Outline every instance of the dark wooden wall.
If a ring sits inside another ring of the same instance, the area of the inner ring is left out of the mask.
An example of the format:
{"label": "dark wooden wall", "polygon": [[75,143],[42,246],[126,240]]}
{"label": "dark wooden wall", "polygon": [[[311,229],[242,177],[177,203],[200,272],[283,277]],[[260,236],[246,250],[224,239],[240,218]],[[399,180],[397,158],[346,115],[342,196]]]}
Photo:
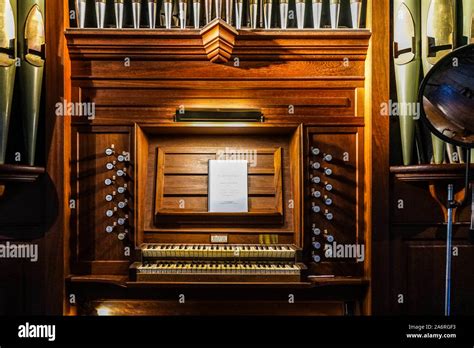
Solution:
{"label": "dark wooden wall", "polygon": [[[421,314],[444,315],[446,248],[446,216],[447,184],[455,184],[456,199],[460,200],[463,196],[464,184],[464,165],[425,165],[427,166],[392,167],[391,184],[390,275],[390,312],[394,314]],[[474,233],[468,229],[471,218],[471,208],[469,204],[455,211],[455,223],[453,233],[453,252],[451,306],[453,315],[471,315],[474,309],[474,300],[471,295],[474,291]]]}

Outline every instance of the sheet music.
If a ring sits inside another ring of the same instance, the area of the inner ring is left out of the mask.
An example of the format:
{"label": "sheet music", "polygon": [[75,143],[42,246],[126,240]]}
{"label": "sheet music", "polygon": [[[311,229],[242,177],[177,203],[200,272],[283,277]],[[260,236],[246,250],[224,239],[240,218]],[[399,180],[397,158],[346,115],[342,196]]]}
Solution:
{"label": "sheet music", "polygon": [[209,160],[209,167],[208,200],[208,208],[209,212],[225,212],[229,213],[240,212],[248,212],[248,162],[245,160]]}

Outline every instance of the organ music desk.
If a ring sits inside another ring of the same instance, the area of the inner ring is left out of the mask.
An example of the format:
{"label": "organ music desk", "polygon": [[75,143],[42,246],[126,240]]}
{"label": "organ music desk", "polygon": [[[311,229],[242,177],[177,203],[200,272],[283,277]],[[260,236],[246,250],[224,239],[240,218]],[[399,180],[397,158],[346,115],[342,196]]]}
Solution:
{"label": "organ music desk", "polygon": [[[76,303],[65,303],[68,314],[145,314],[149,315],[210,314],[341,315],[370,313],[370,204],[371,141],[370,96],[371,90],[369,45],[372,33],[369,29],[305,30],[238,30],[228,62],[212,63],[203,40],[203,29],[70,29],[65,32],[71,73],[65,76],[72,102],[95,103],[95,118],[71,117],[66,126],[71,140],[68,146],[70,171],[65,180],[76,203],[67,232],[67,254],[66,295],[75,294]],[[248,168],[248,213],[211,213],[207,211],[208,161],[222,154],[231,155],[255,153],[255,164]],[[236,115],[243,109],[259,113],[262,117],[254,119],[239,119]],[[225,24],[213,31],[217,41],[228,40]],[[180,119],[180,113],[199,109],[199,119]],[[364,252],[358,261],[355,253],[362,245]]]}

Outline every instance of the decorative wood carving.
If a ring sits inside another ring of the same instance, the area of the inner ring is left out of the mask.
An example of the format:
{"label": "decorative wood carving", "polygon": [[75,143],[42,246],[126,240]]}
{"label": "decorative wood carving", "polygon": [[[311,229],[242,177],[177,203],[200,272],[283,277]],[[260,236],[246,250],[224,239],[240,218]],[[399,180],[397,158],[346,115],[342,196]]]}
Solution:
{"label": "decorative wood carving", "polygon": [[203,28],[200,32],[206,53],[210,61],[214,63],[227,63],[231,56],[238,33],[236,29],[235,29],[220,18],[216,18]]}
{"label": "decorative wood carving", "polygon": [[[371,34],[369,30],[360,30],[354,31],[341,29],[336,31],[312,30],[286,31],[260,30],[244,31],[240,32],[234,46],[233,54],[244,57],[246,61],[257,61],[277,60],[275,66],[284,61],[335,61],[348,72],[355,73],[349,69],[357,61],[365,61],[367,55]],[[173,60],[175,64],[179,61],[200,60],[207,60],[200,31],[144,30],[123,29],[119,30],[101,30],[91,29],[85,30],[67,29],[66,34],[68,49],[70,57],[73,61],[86,61],[98,59],[120,59],[122,66],[124,57],[128,57],[132,60]],[[343,66],[344,58],[349,59],[349,66]],[[340,73],[332,71],[333,75]]]}

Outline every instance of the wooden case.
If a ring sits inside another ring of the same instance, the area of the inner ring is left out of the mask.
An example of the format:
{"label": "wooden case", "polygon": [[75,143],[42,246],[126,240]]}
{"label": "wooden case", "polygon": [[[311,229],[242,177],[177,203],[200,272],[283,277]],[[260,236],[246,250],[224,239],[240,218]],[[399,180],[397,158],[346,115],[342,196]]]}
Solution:
{"label": "wooden case", "polygon": [[[251,243],[259,243],[264,236],[269,236],[276,243],[301,245],[302,224],[300,220],[302,180],[302,127],[297,125],[267,124],[211,124],[182,123],[171,125],[159,125],[135,126],[136,180],[135,184],[136,202],[135,218],[137,222],[136,245],[153,242],[168,243],[209,243],[211,235],[226,234],[230,244]],[[213,159],[225,150],[234,149],[238,151],[256,151],[255,166],[249,166],[249,213],[211,213],[207,211],[208,160]]]}
{"label": "wooden case", "polygon": [[[39,242],[46,254],[39,263],[45,270],[22,278],[23,290],[30,293],[38,283],[44,291],[35,291],[32,303],[47,314],[86,313],[80,309],[90,305],[93,309],[109,301],[118,313],[174,314],[195,313],[213,306],[219,313],[298,314],[312,315],[325,314],[371,313],[371,291],[386,299],[388,282],[379,281],[366,290],[373,270],[369,257],[364,264],[364,277],[351,278],[343,277],[319,279],[310,283],[252,285],[218,284],[211,294],[209,285],[145,284],[128,281],[127,270],[135,256],[124,256],[124,250],[148,240],[173,241],[186,239],[188,243],[197,243],[208,238],[198,227],[183,226],[181,233],[169,228],[157,230],[154,224],[154,205],[145,201],[155,195],[142,182],[155,184],[153,163],[156,159],[156,146],[148,153],[147,142],[155,137],[152,129],[167,125],[182,133],[181,125],[173,124],[176,107],[218,108],[223,107],[261,109],[267,122],[262,128],[291,123],[293,130],[307,126],[364,127],[364,199],[357,204],[363,213],[369,248],[373,229],[375,242],[373,272],[379,276],[386,274],[388,202],[383,196],[388,191],[388,118],[379,116],[380,104],[388,100],[389,74],[389,2],[368,0],[367,30],[242,30],[237,37],[232,58],[237,58],[239,65],[232,59],[226,64],[216,65],[208,61],[199,32],[194,30],[121,30],[69,29],[69,1],[53,0],[46,5],[47,30],[46,99],[47,173],[52,185],[51,202],[58,202],[53,223]],[[130,195],[132,199],[130,243],[105,234],[102,208],[98,209],[103,192],[100,170],[104,164],[101,159],[94,163],[94,155],[104,152],[102,145],[108,144],[107,133],[122,138],[124,147],[130,142],[131,160]],[[302,238],[305,212],[297,203],[293,208],[292,228],[265,229],[257,225],[250,233],[248,229],[233,229],[229,242],[237,238],[246,243],[277,237],[281,243],[295,243],[307,248]],[[97,106],[94,120],[77,117],[57,117],[54,111],[57,103],[62,100],[81,103],[90,102]],[[174,305],[177,288],[213,299]],[[293,182],[296,203],[303,190],[303,182]],[[296,303],[288,305],[288,290],[296,295]],[[72,293],[78,297],[77,307],[69,302]],[[123,299],[125,311],[121,311],[115,299]],[[78,198],[79,208],[71,208],[70,201]],[[243,296],[241,301],[228,297],[229,293]],[[29,274],[34,270],[28,267],[20,274]],[[221,295],[224,301],[213,302]],[[81,182],[74,180],[80,172]],[[273,295],[271,304],[264,303]],[[207,231],[216,230],[215,223]],[[282,192],[287,187],[283,179]],[[288,206],[283,196],[284,209]]]}

